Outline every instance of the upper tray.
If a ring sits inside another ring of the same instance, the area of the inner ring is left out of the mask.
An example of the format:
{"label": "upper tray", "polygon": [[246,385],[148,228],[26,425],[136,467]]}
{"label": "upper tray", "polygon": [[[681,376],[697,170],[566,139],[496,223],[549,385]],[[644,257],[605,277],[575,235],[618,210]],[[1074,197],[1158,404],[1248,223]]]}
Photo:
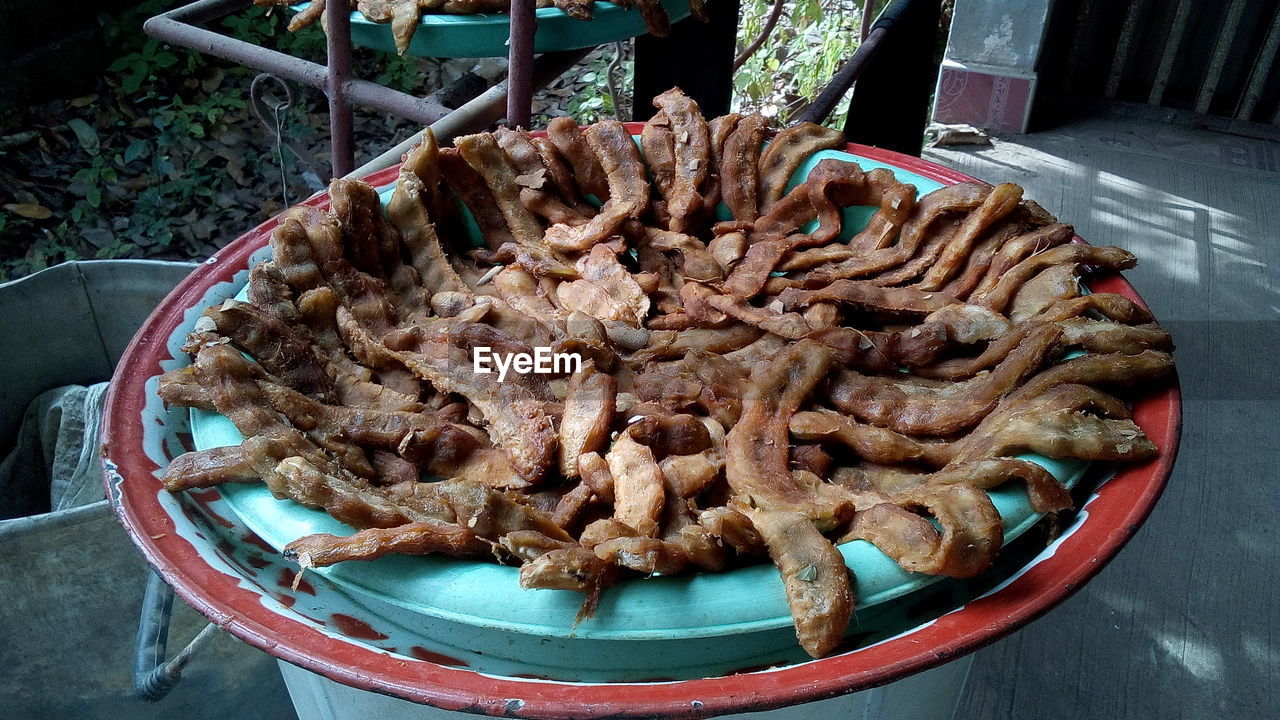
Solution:
{"label": "upper tray", "polygon": [[[459,58],[507,57],[510,28],[509,17],[506,13],[465,15],[424,14],[410,44],[407,54],[422,57]],[[577,20],[554,8],[536,9],[537,26],[534,45],[534,53],[581,49],[645,34],[647,30],[637,8],[626,9],[606,2],[595,2],[592,20]],[[351,39],[357,45],[391,53],[397,52],[389,24],[372,23],[356,10],[351,15]],[[660,0],[673,23],[691,15],[688,0]],[[296,12],[311,3],[301,3],[290,8]]]}

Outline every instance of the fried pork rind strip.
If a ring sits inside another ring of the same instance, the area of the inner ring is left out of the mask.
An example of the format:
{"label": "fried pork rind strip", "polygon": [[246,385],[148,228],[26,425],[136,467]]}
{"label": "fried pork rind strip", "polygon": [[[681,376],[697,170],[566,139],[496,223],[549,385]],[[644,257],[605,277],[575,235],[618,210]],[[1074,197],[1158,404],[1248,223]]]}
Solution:
{"label": "fried pork rind strip", "polygon": [[559,429],[559,462],[561,474],[567,478],[579,477],[579,460],[583,455],[600,451],[608,443],[610,430],[616,409],[617,381],[613,376],[597,371],[593,363],[588,362],[570,378],[566,393],[564,410]]}
{"label": "fried pork rind strip", "polygon": [[650,308],[650,299],[631,274],[622,266],[614,252],[604,245],[596,245],[578,261],[577,268],[582,278],[602,287],[611,296],[628,307],[634,316],[637,323],[641,323],[648,316]]}
{"label": "fried pork rind strip", "polygon": [[[321,18],[324,14],[326,4],[326,0],[313,0],[310,4],[291,19],[287,27],[288,30],[292,32],[297,31],[309,26]],[[255,4],[269,4],[255,0]],[[286,2],[280,1],[273,4],[287,4]]]}
{"label": "fried pork rind strip", "polygon": [[815,527],[811,520],[798,512],[783,510],[751,512],[751,521],[768,548],[769,555],[780,571],[800,644],[810,656],[817,658],[826,656],[839,644],[852,617],[854,602],[848,571],[842,555]]}
{"label": "fried pork rind strip", "polygon": [[593,8],[594,0],[554,0],[554,6],[575,19],[582,20],[590,20],[593,16]]}
{"label": "fried pork rind strip", "polygon": [[727,140],[734,131],[743,116],[736,113],[718,117],[708,121],[709,146],[711,162],[706,190],[704,194],[704,208],[708,211],[713,211],[717,203],[723,199],[724,179],[725,174],[724,166],[726,155]]}
{"label": "fried pork rind strip", "polygon": [[259,461],[264,455],[263,440],[249,437],[242,445],[218,447],[184,453],[170,462],[163,479],[164,486],[171,491],[177,491],[194,488],[211,487],[225,483],[247,483],[260,482],[264,471]]}
{"label": "fried pork rind strip", "polygon": [[[875,373],[886,373],[902,368],[916,368],[933,364],[949,346],[952,339],[946,326],[940,323],[926,323],[911,328],[889,332],[864,331],[842,326],[818,327],[807,336],[834,350],[840,363],[848,368]],[[832,307],[825,303],[814,308]]]}
{"label": "fried pork rind strip", "polygon": [[490,546],[468,529],[451,524],[429,521],[420,521],[391,528],[369,528],[344,537],[322,534],[309,535],[289,543],[284,550],[285,557],[298,562],[302,568],[323,567],[350,560],[372,560],[392,554],[417,555],[440,553],[463,558],[482,559],[491,552]]}
{"label": "fried pork rind strip", "polygon": [[516,241],[522,245],[537,246],[542,243],[544,228],[520,200],[520,187],[517,177],[506,156],[491,134],[481,133],[456,139],[455,146],[463,157],[482,177]]}
{"label": "fried pork rind strip", "polygon": [[660,469],[650,449],[634,440],[628,433],[624,433],[614,443],[605,458],[612,476],[615,512],[613,517],[615,521],[623,524],[634,533],[651,537],[656,535],[663,507],[665,486]]}
{"label": "fried pork rind strip", "polygon": [[670,119],[664,111],[660,110],[650,120],[645,123],[641,133],[641,148],[645,163],[653,177],[655,186],[664,198],[670,194],[675,178],[675,163],[674,142]]}
{"label": "fried pork rind strip", "polygon": [[670,20],[669,16],[659,0],[634,0],[644,20],[646,30],[655,37],[667,37],[670,33]]}
{"label": "fried pork rind strip", "polygon": [[781,198],[793,174],[808,157],[819,150],[836,148],[844,144],[844,136],[842,132],[811,123],[805,122],[788,128],[779,133],[770,143],[760,158],[760,207],[766,211]]}
{"label": "fried pork rind strip", "polygon": [[[1004,274],[1028,256],[1056,247],[1070,240],[1074,234],[1074,229],[1068,225],[1054,223],[1010,239],[1001,245],[997,253],[991,258],[990,263],[977,283],[965,297],[971,294],[982,294],[990,291]],[[961,293],[953,293],[960,297]]]}
{"label": "fried pork rind strip", "polygon": [[974,244],[985,230],[997,220],[1006,216],[1015,210],[1022,196],[1022,187],[1008,183],[1003,183],[995,187],[979,209],[970,215],[957,233],[943,249],[940,255],[916,285],[920,290],[931,291],[940,290],[945,284],[961,267],[961,263],[969,256]]}
{"label": "fried pork rind strip", "polygon": [[472,349],[488,340],[461,332],[451,337],[427,337],[410,350],[395,353],[416,374],[441,391],[455,393],[467,399],[481,414],[495,443],[509,453],[514,467],[521,477],[531,482],[539,480],[553,463],[557,440],[549,404],[552,398],[544,383],[533,380],[533,376],[520,376],[519,380],[498,381],[496,373],[478,374],[472,371]]}
{"label": "fried pork rind strip", "polygon": [[551,119],[547,129],[547,138],[563,158],[571,164],[574,178],[579,188],[586,193],[593,195],[602,203],[608,200],[610,192],[609,182],[599,159],[587,141],[583,132],[572,119],[565,117]]}
{"label": "fried pork rind strip", "polygon": [[950,448],[944,443],[924,441],[887,429],[864,423],[832,410],[820,410],[797,412],[789,421],[789,429],[792,436],[804,440],[814,440],[838,443],[851,449],[861,458],[872,462],[884,464],[918,463],[939,467],[945,465],[951,458]]}
{"label": "fried pork rind strip", "polygon": [[[1036,326],[1056,322],[1063,330],[1063,344],[1067,346],[1079,345],[1096,352],[1123,352],[1133,350],[1129,355],[1145,349],[1168,349],[1172,342],[1168,334],[1145,325],[1133,328],[1133,323],[1147,323],[1152,318],[1147,311],[1126,298],[1115,294],[1097,293],[1059,302],[1020,326],[994,338],[978,356],[948,359],[931,366],[916,368],[915,373],[923,377],[943,379],[958,379],[968,377],[1003,360]],[[1108,318],[1112,323],[1103,325],[1103,321],[1089,321],[1089,328],[1095,332],[1082,332],[1073,320],[1087,312],[1095,312]]]}
{"label": "fried pork rind strip", "polygon": [[[932,225],[947,215],[970,211],[979,206],[990,193],[990,187],[979,183],[961,183],[942,188],[927,194],[918,200],[913,216],[904,224],[896,244],[862,256],[856,256],[816,268],[807,275],[806,284],[812,287],[821,287],[837,279],[862,277],[893,268],[910,261],[925,242]],[[784,206],[788,200],[784,199],[777,207]]]}
{"label": "fried pork rind strip", "polygon": [[1010,454],[1016,452],[1032,452],[1055,458],[1072,457],[1090,460],[1131,462],[1148,459],[1156,454],[1157,448],[1131,420],[1117,420],[1105,419],[1067,410],[1024,415],[1011,418],[1001,425],[997,437],[984,452],[988,456]]}
{"label": "fried pork rind strip", "polygon": [[943,393],[924,388],[906,388],[895,383],[892,378],[869,377],[850,371],[842,372],[832,389],[832,400],[838,408],[868,422],[908,434],[944,436],[952,435],[977,423],[996,406],[1000,399],[1011,392],[1040,367],[1061,336],[1061,330],[1051,325],[1037,328],[987,377],[974,379],[948,388]]}
{"label": "fried pork rind strip", "polygon": [[925,292],[912,288],[884,288],[864,281],[838,280],[824,288],[815,290],[787,289],[779,297],[786,310],[807,307],[815,303],[826,303],[831,302],[856,306],[867,309],[896,313],[928,314],[961,302],[955,298],[936,292]]}
{"label": "fried pork rind strip", "polygon": [[719,160],[721,170],[720,183],[722,199],[736,221],[755,221],[759,215],[761,200],[759,191],[760,177],[759,164],[762,146],[765,138],[766,121],[762,116],[754,114],[739,119],[724,142],[722,154]]}
{"label": "fried pork rind strip", "polygon": [[281,378],[289,385],[308,395],[324,400],[332,400],[334,391],[333,381],[326,373],[321,361],[311,349],[310,343],[287,325],[253,305],[229,299],[222,305],[208,311],[203,316],[211,320],[216,330],[253,355],[268,372]]}
{"label": "fried pork rind strip", "polygon": [[1111,270],[1121,270],[1133,267],[1137,260],[1131,253],[1115,247],[1098,247],[1077,243],[1058,246],[1032,256],[1014,266],[999,279],[990,291],[977,293],[969,299],[970,303],[976,304],[998,312],[1004,311],[1019,288],[1041,271],[1052,266],[1066,263],[1083,264],[1097,268]]}
{"label": "fried pork rind strip", "polygon": [[826,158],[814,168],[803,187],[809,198],[809,204],[819,220],[819,226],[813,232],[774,236],[759,232],[753,233],[753,240],[744,257],[735,266],[723,288],[730,293],[745,298],[753,297],[765,287],[769,274],[783,257],[799,248],[828,243],[839,235],[842,223],[842,208],[858,199],[857,195],[866,185],[865,175],[856,164]]}
{"label": "fried pork rind strip", "polygon": [[653,103],[668,118],[673,146],[673,174],[669,191],[663,191],[671,219],[670,229],[679,232],[689,232],[694,217],[703,209],[703,199],[699,193],[709,174],[710,144],[709,131],[696,103],[677,89],[671,89],[654,98]]}
{"label": "fried pork rind strip", "polygon": [[882,473],[872,483],[875,490],[890,496],[899,494],[907,490],[927,485],[969,485],[981,489],[988,489],[998,487],[1012,480],[1024,481],[1031,506],[1036,512],[1047,513],[1071,509],[1073,505],[1071,496],[1050,472],[1037,463],[1015,458],[993,458],[981,460],[953,463],[947,467],[931,474],[903,473]]}
{"label": "fried pork rind strip", "polygon": [[[1003,528],[1000,517],[986,493],[970,485],[927,485],[897,494],[891,503],[878,504],[858,513],[847,539],[864,539],[875,545],[905,569],[915,572],[961,578],[972,577],[990,567],[1003,541]],[[922,516],[914,513],[915,509],[927,510],[942,527],[941,533]]]}
{"label": "fried pork rind strip", "polygon": [[404,55],[409,49],[414,34],[420,22],[418,0],[391,0],[391,21],[393,39],[399,55]]}
{"label": "fried pork rind strip", "polygon": [[739,421],[726,434],[726,479],[736,499],[748,506],[766,510],[782,510],[799,512],[825,530],[834,526],[844,511],[843,503],[833,501],[797,484],[789,468],[788,424],[791,417],[831,369],[835,357],[830,350],[812,341],[802,340],[771,362],[757,367],[752,373]]}
{"label": "fried pork rind strip", "polygon": [[622,124],[616,121],[604,121],[590,127],[585,134],[587,143],[599,159],[607,178],[609,199],[586,225],[576,227],[560,224],[552,226],[540,240],[550,248],[564,252],[581,252],[619,232],[627,219],[637,219],[649,203],[649,187],[644,166],[633,140]]}
{"label": "fried pork rind strip", "polygon": [[445,184],[457,199],[465,206],[476,223],[487,246],[495,250],[507,243],[515,243],[516,239],[501,209],[491,196],[484,178],[462,156],[457,148],[445,148],[440,151],[439,160]]}
{"label": "fried pork rind strip", "polygon": [[443,249],[431,216],[432,208],[435,204],[440,180],[439,151],[434,134],[428,129],[424,134],[422,142],[409,151],[401,168],[397,184],[387,208],[387,216],[391,223],[400,233],[422,288],[430,294],[446,291],[469,293],[469,289],[451,265]]}

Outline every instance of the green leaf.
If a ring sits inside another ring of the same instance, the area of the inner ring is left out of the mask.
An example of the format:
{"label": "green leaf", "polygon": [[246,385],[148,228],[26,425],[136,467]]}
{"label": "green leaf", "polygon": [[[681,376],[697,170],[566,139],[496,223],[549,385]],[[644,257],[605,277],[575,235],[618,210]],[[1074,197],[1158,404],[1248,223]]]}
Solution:
{"label": "green leaf", "polygon": [[144,140],[138,139],[132,141],[126,148],[123,154],[123,163],[127,164],[141,157],[146,152],[147,144]]}
{"label": "green leaf", "polygon": [[91,155],[95,155],[99,152],[100,146],[100,140],[96,131],[86,122],[79,118],[74,118],[68,121],[68,126],[75,134],[79,143],[84,150]]}
{"label": "green leaf", "polygon": [[131,72],[124,77],[121,87],[125,94],[132,95],[138,91],[146,77],[146,74],[142,72]]}
{"label": "green leaf", "polygon": [[101,189],[96,185],[94,185],[89,187],[86,193],[86,199],[90,206],[96,209],[101,205]]}

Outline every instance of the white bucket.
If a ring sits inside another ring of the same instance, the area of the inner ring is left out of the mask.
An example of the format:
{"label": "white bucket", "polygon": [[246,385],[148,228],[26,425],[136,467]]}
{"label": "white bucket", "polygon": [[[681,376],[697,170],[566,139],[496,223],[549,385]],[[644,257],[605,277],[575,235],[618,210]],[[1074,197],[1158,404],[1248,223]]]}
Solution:
{"label": "white bucket", "polygon": [[[816,720],[830,718],[845,720],[951,720],[971,666],[973,655],[968,656],[881,687],[826,700],[759,713],[724,715],[719,718],[741,718],[745,720]],[[300,720],[464,720],[478,717],[467,713],[442,710],[379,694],[350,687],[279,660],[279,667]]]}

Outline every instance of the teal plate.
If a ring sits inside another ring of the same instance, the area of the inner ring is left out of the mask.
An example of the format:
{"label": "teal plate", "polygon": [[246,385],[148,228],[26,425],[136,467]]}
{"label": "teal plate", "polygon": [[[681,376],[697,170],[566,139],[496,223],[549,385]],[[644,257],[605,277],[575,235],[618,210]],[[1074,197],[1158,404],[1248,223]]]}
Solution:
{"label": "teal plate", "polygon": [[[506,13],[466,15],[424,14],[412,40],[407,54],[420,57],[459,58],[507,57],[510,30],[509,17]],[[648,33],[638,9],[628,10],[609,3],[595,2],[592,20],[575,20],[556,8],[538,8],[534,52],[539,53],[587,48]],[[351,37],[354,44],[390,53],[397,53],[389,24],[372,23],[356,10],[351,15]],[[661,0],[673,23],[691,15],[688,0]],[[296,12],[310,4],[303,3],[290,8]]]}
{"label": "teal plate", "polygon": [[[350,562],[313,570],[357,596],[368,597],[453,626],[463,626],[548,639],[595,641],[693,640],[727,635],[788,637],[787,633],[770,632],[790,628],[792,621],[778,570],[768,562],[717,573],[626,579],[606,591],[594,617],[574,625],[582,595],[575,592],[520,588],[517,568],[439,556],[414,557],[390,556],[371,562]],[[277,550],[303,535],[318,533],[347,535],[354,531],[320,511],[274,498],[264,485],[222,485],[223,498],[244,523]],[[944,578],[905,571],[872,544],[858,539],[838,546],[852,574],[859,612],[933,584]],[[1006,545],[1034,525],[1042,516],[1032,511],[1023,485],[1012,483],[988,492],[1004,522]],[[209,411],[191,410],[191,428],[197,449],[239,444],[243,439],[229,420]],[[943,184],[904,169],[845,152],[825,151],[816,154],[793,176],[793,184],[800,182],[818,161],[828,157],[855,161],[865,170],[882,166],[926,194]],[[1055,460],[1035,455],[1021,456],[1045,467],[1064,485],[1073,488],[1088,466],[1084,462]],[[846,237],[863,227],[875,209],[850,207],[845,214]],[[384,203],[391,189],[382,189]]]}

